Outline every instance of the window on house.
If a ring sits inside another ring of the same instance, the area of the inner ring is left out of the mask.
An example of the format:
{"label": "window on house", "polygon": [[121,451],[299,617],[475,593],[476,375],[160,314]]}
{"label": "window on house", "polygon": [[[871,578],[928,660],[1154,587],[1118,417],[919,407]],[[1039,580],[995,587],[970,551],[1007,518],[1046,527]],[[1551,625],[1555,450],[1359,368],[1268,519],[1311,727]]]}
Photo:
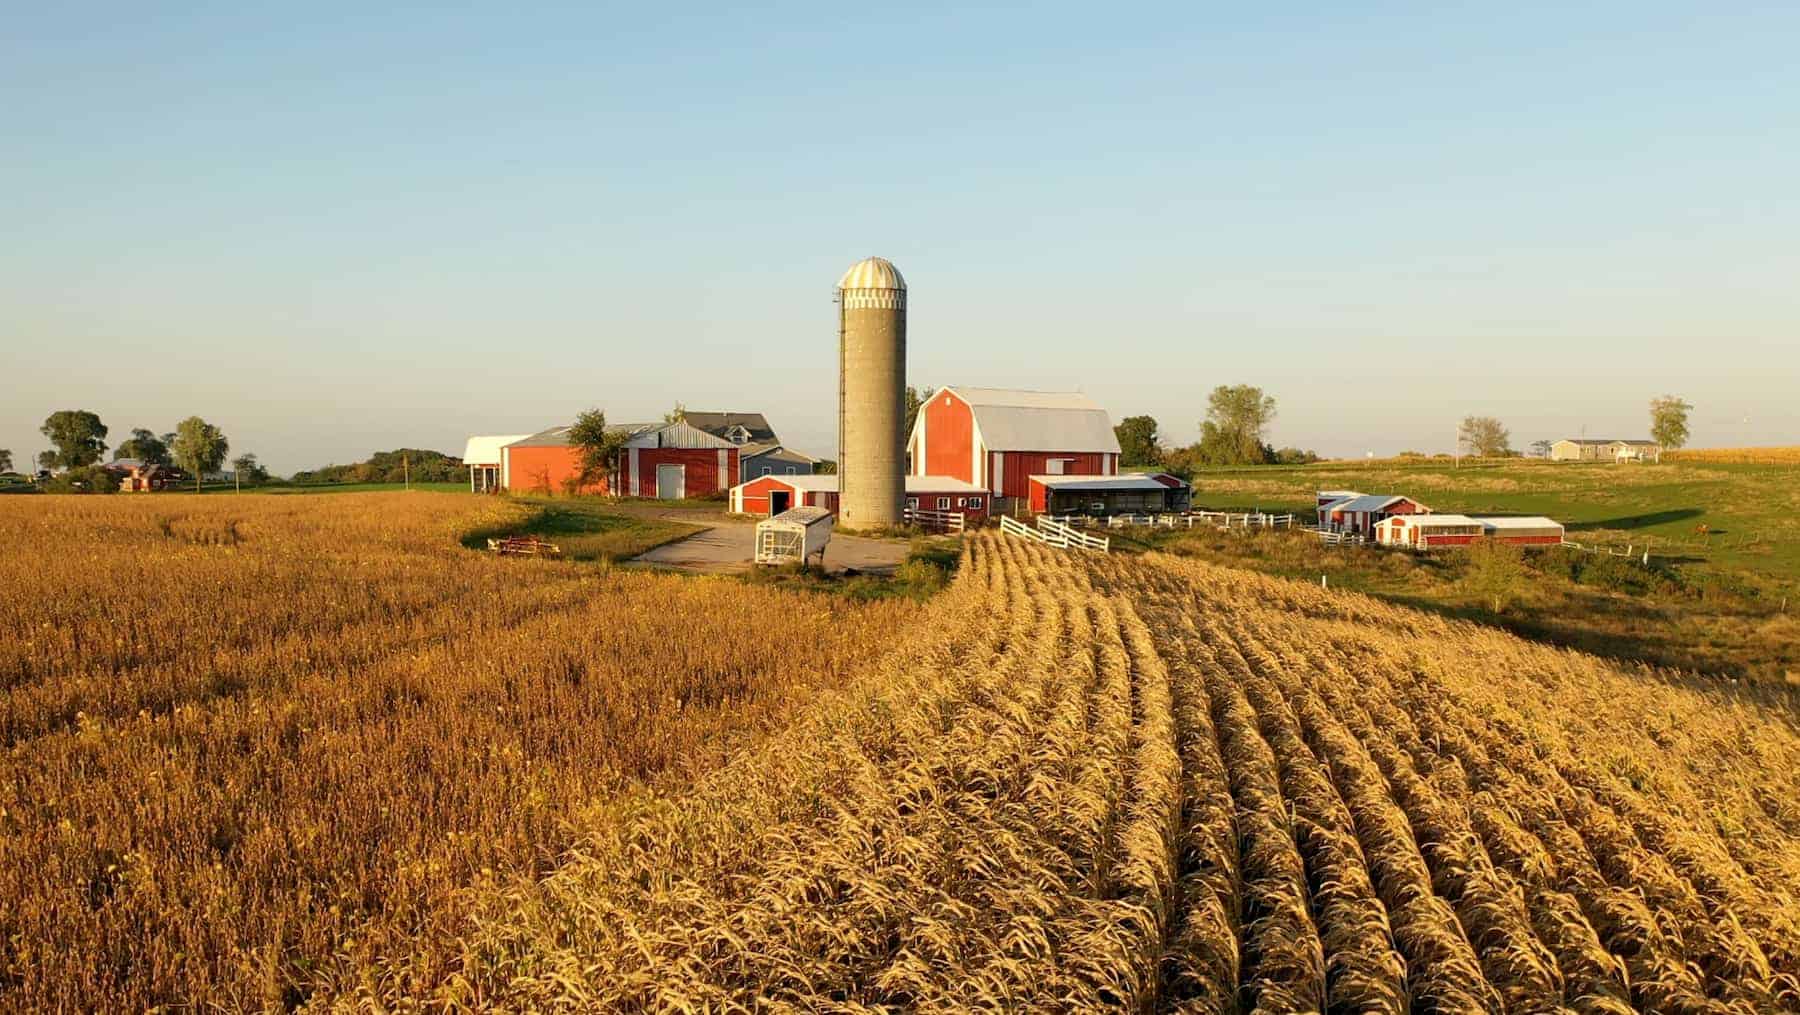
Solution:
{"label": "window on house", "polygon": [[957,498],[956,506],[960,508],[967,506],[967,498]]}
{"label": "window on house", "polygon": [[980,510],[983,506],[983,498],[979,497],[971,497],[967,499],[967,507],[973,510]]}
{"label": "window on house", "polygon": [[937,500],[937,507],[941,510],[947,510],[950,506],[950,497],[939,497]]}
{"label": "window on house", "polygon": [[766,476],[771,474],[771,468],[767,466],[763,466],[761,469],[760,475]]}

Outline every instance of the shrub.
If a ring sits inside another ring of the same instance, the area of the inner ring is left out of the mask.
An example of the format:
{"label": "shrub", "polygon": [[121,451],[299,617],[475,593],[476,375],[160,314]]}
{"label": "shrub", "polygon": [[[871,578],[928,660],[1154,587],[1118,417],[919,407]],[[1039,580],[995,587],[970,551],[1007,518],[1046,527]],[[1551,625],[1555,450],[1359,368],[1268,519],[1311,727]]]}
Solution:
{"label": "shrub", "polygon": [[1470,545],[1468,553],[1470,569],[1465,581],[1471,593],[1480,599],[1495,614],[1503,613],[1517,600],[1526,576],[1522,551],[1515,545],[1483,538]]}
{"label": "shrub", "polygon": [[48,492],[59,493],[89,493],[108,494],[117,492],[121,482],[118,476],[99,466],[85,466],[68,470],[52,478],[45,487]]}

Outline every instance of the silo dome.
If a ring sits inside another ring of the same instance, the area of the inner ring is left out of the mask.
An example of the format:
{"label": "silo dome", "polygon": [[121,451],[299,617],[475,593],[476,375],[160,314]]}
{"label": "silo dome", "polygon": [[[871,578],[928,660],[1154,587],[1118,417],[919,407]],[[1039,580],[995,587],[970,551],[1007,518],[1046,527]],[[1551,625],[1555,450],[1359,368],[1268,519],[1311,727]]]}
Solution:
{"label": "silo dome", "polygon": [[881,289],[905,291],[906,285],[900,272],[890,261],[880,257],[869,257],[852,266],[842,277],[837,286],[838,290]]}

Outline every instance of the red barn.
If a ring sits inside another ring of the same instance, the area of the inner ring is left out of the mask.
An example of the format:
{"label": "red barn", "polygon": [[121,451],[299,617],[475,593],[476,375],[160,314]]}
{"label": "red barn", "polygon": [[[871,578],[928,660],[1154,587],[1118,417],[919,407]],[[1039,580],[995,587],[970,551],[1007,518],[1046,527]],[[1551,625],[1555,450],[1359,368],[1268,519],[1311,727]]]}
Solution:
{"label": "red barn", "polygon": [[967,482],[985,491],[1001,510],[1028,499],[1032,475],[1117,476],[1120,450],[1109,417],[1099,405],[1080,393],[1057,393],[969,387],[945,387],[936,391],[920,409],[907,445],[912,477],[942,477]]}
{"label": "red barn", "polygon": [[1378,495],[1362,495],[1334,502],[1323,508],[1322,526],[1332,531],[1358,533],[1368,538],[1376,535],[1375,526],[1383,520],[1396,515],[1430,514],[1432,509],[1404,496]]}
{"label": "red barn", "polygon": [[806,506],[824,508],[836,514],[838,498],[838,477],[834,475],[776,475],[772,474],[753,478],[733,488],[730,495],[730,511],[737,513],[772,517],[792,508]]}
{"label": "red barn", "polygon": [[623,496],[674,499],[700,497],[725,492],[737,482],[739,448],[735,444],[679,421],[668,424],[625,424],[608,428],[628,437],[615,474],[580,484],[580,451],[569,438],[570,427],[557,427],[508,444],[500,449],[500,485],[513,492],[617,494]]}

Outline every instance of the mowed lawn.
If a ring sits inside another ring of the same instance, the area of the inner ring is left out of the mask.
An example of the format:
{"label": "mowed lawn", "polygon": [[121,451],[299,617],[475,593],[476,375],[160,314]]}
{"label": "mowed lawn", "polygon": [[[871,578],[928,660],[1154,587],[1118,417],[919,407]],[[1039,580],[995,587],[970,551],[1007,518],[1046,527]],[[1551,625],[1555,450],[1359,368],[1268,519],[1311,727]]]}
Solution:
{"label": "mowed lawn", "polygon": [[1682,562],[1748,567],[1787,579],[1800,579],[1800,466],[1685,462],[1627,465],[1514,461],[1455,466],[1444,460],[1417,463],[1324,463],[1312,466],[1209,469],[1194,476],[1194,502],[1197,509],[1313,512],[1318,489],[1340,489],[1409,495],[1439,512],[1546,515],[1567,524],[1570,539],[1618,546],[1650,544],[1653,553]]}

